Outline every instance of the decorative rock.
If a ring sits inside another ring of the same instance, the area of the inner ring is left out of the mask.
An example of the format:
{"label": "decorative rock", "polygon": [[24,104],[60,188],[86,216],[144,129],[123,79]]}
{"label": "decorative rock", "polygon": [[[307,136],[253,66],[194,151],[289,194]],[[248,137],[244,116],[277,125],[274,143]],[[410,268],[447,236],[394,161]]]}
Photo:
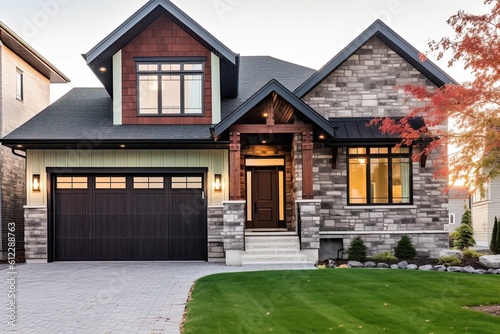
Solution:
{"label": "decorative rock", "polygon": [[483,265],[489,268],[499,269],[500,267],[500,255],[484,255],[479,258],[479,262]]}
{"label": "decorative rock", "polygon": [[335,261],[334,261],[330,259],[329,258],[327,267],[330,268],[334,268],[335,266]]}
{"label": "decorative rock", "polygon": [[407,267],[408,270],[417,270],[418,268],[418,266],[414,264],[409,264]]}
{"label": "decorative rock", "polygon": [[475,269],[474,268],[470,266],[465,266],[467,267],[462,268],[461,272],[463,273],[467,273],[471,274],[475,272]]}
{"label": "decorative rock", "polygon": [[455,266],[451,266],[447,268],[447,271],[450,272],[461,272],[463,268],[464,267]]}
{"label": "decorative rock", "polygon": [[433,266],[431,265],[423,265],[418,268],[418,269],[422,271],[429,271],[433,269]]}
{"label": "decorative rock", "polygon": [[474,273],[475,274],[486,274],[487,272],[488,271],[481,269],[477,269],[479,270],[475,270]]}
{"label": "decorative rock", "polygon": [[376,267],[376,263],[371,261],[366,262],[364,263],[364,267],[369,268],[374,268]]}
{"label": "decorative rock", "polygon": [[392,269],[399,269],[399,266],[397,264],[393,264],[389,267]]}
{"label": "decorative rock", "polygon": [[433,270],[438,271],[446,271],[446,266],[442,265],[437,265],[433,267]]}
{"label": "decorative rock", "polygon": [[398,263],[398,267],[402,269],[407,269],[408,263],[407,261],[403,261]]}
{"label": "decorative rock", "polygon": [[500,274],[500,269],[496,269],[498,270],[494,270],[493,274]]}
{"label": "decorative rock", "polygon": [[378,263],[377,266],[377,268],[381,268],[385,269],[389,268],[389,265],[385,263]]}
{"label": "decorative rock", "polygon": [[349,261],[348,264],[349,267],[352,268],[362,268],[363,266],[364,265],[360,262],[356,261]]}
{"label": "decorative rock", "polygon": [[446,256],[454,256],[461,259],[462,257],[463,259],[463,252],[459,250],[443,250],[439,252],[439,257]]}
{"label": "decorative rock", "polygon": [[496,274],[496,270],[492,268],[491,268],[486,271],[490,274]]}
{"label": "decorative rock", "polygon": [[439,272],[443,272],[447,271],[447,268],[444,266],[443,266],[439,268],[438,271]]}

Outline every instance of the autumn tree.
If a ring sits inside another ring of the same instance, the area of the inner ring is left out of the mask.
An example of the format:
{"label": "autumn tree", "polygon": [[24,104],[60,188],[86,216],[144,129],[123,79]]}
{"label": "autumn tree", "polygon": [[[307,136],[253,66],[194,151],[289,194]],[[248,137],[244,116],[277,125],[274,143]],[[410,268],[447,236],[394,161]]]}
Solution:
{"label": "autumn tree", "polygon": [[[426,102],[424,106],[415,109],[398,123],[388,118],[372,122],[379,123],[382,131],[388,133],[400,133],[404,145],[414,145],[424,136],[430,141],[423,150],[417,150],[413,158],[416,160],[443,145],[451,145],[457,148],[457,152],[443,157],[436,164],[437,169],[436,176],[450,176],[451,182],[463,179],[469,188],[484,190],[484,183],[500,174],[500,43],[499,35],[500,23],[500,0],[485,0],[485,7],[490,9],[487,14],[475,15],[460,11],[448,19],[447,23],[454,29],[455,35],[451,37],[445,37],[438,41],[429,41],[430,52],[437,53],[438,60],[446,57],[450,59],[448,65],[462,66],[473,74],[475,80],[461,84],[450,83],[432,91],[423,86],[405,85],[403,89],[417,99]],[[408,121],[415,117],[423,117],[427,127],[413,129]],[[447,132],[443,127],[449,119],[453,125]],[[427,56],[422,54],[421,61],[428,61]]]}

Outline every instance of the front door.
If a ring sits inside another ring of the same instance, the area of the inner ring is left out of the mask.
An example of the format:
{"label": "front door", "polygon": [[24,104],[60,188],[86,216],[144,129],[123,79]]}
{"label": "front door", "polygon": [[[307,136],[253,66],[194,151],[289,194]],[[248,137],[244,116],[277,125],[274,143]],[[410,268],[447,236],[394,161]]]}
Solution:
{"label": "front door", "polygon": [[253,228],[279,228],[278,209],[278,175],[277,168],[269,167],[261,167],[259,168],[253,168],[252,196],[253,220]]}

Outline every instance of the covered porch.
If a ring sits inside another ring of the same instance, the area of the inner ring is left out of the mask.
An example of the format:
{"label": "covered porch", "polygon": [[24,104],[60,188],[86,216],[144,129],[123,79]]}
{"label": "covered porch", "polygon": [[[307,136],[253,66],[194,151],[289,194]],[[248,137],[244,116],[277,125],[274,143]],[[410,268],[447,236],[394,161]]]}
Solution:
{"label": "covered porch", "polygon": [[321,145],[333,136],[333,126],[274,79],[266,85],[213,129],[212,134],[216,140],[223,139],[229,141],[229,200],[223,203],[223,238],[227,265],[245,265],[245,259],[256,258],[259,263],[267,262],[316,261],[318,256],[320,216],[319,217],[320,200],[314,199],[313,184],[313,145]]}

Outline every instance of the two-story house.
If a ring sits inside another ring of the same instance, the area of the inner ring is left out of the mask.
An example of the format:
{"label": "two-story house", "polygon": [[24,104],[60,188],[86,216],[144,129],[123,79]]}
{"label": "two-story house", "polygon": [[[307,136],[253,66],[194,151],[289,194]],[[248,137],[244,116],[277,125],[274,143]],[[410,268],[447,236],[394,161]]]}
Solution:
{"label": "two-story house", "polygon": [[[433,178],[433,162],[440,152],[432,153],[420,162],[412,161],[411,154],[426,144],[424,139],[413,147],[394,147],[400,140],[366,124],[374,117],[402,117],[420,103],[394,87],[409,83],[425,85],[432,89],[454,81],[431,62],[418,60],[418,51],[381,21],[376,21],[319,71],[270,57],[248,57],[237,55],[168,0],[151,0],[83,56],[104,88],[76,88],[2,140],[4,145],[25,151],[27,156],[26,252],[29,261],[88,260],[196,260],[219,261],[234,265],[256,262],[317,261],[321,247],[323,254],[334,253],[336,248],[346,248],[354,237],[362,236],[371,254],[392,249],[403,234],[411,235],[420,256],[435,256],[448,245],[446,180]],[[424,126],[423,119],[413,119],[414,127]],[[35,189],[33,182],[40,182],[41,188]]]}
{"label": "two-story house", "polygon": [[[0,137],[5,136],[48,106],[50,102],[50,83],[66,83],[70,80],[35,50],[4,24],[0,21]],[[22,257],[24,248],[24,213],[23,206],[26,202],[25,171],[25,159],[23,150],[18,151],[16,145],[11,148],[3,146],[0,151],[0,258],[5,260],[9,248],[14,248],[12,238],[9,242],[8,231],[13,232],[10,236],[15,235],[15,244],[16,252],[10,252]]]}

